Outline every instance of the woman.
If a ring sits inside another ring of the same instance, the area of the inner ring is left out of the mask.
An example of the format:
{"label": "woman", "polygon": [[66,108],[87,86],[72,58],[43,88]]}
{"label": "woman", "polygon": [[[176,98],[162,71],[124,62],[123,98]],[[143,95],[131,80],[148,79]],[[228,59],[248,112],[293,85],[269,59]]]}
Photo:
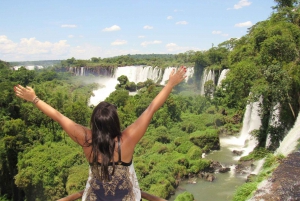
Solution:
{"label": "woman", "polygon": [[33,102],[39,110],[60,124],[66,133],[70,136],[72,140],[79,144],[83,149],[83,151],[90,165],[90,172],[88,184],[83,196],[83,200],[109,200],[113,201],[130,200],[136,200],[136,195],[134,185],[134,180],[131,167],[134,150],[136,145],[144,135],[151,120],[154,114],[164,103],[175,86],[185,79],[186,68],[182,66],[177,71],[173,70],[170,75],[168,82],[147,108],[136,121],[121,132],[119,119],[115,106],[106,102],[100,102],[94,109],[90,121],[90,128],[87,128],[74,122],[37,97],[33,89],[29,87],[25,87],[19,85],[14,87],[16,96],[28,101]]}

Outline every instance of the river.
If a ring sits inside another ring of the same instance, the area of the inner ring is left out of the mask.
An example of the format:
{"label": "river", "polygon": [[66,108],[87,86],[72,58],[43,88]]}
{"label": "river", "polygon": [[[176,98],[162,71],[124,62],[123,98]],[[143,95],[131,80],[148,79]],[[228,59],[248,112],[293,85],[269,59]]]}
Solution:
{"label": "river", "polygon": [[206,158],[209,159],[220,162],[223,166],[230,167],[231,171],[224,173],[215,173],[216,178],[213,182],[209,182],[199,178],[197,179],[195,184],[191,184],[186,180],[182,180],[175,193],[175,194],[170,197],[169,201],[174,201],[177,196],[185,191],[192,193],[194,195],[195,201],[230,201],[232,198],[236,188],[244,183],[246,179],[246,175],[236,174],[234,170],[235,166],[234,165],[238,162],[236,158],[232,153],[231,149],[227,147],[221,147],[221,150],[211,152],[210,154],[206,155]]}

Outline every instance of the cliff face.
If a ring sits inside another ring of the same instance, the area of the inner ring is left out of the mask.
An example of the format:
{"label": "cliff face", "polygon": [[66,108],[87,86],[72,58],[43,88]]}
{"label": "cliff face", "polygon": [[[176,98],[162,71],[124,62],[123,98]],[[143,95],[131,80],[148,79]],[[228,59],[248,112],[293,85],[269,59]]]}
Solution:
{"label": "cliff face", "polygon": [[254,201],[296,201],[300,200],[300,182],[299,178],[300,174],[300,151],[292,153],[286,158],[281,163],[276,169],[273,173],[271,178],[264,182],[264,185],[255,192],[254,196],[249,200]]}

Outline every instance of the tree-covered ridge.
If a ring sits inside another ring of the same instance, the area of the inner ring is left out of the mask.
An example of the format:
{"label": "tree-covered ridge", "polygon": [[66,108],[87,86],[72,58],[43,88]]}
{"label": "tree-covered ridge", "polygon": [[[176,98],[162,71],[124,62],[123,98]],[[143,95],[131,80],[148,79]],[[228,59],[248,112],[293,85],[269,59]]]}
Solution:
{"label": "tree-covered ridge", "polygon": [[62,69],[68,67],[101,67],[106,68],[110,67],[131,66],[138,65],[157,66],[163,68],[171,66],[179,66],[183,65],[188,66],[193,66],[194,64],[195,57],[196,52],[191,50],[184,53],[174,54],[160,54],[138,55],[140,54],[134,55],[123,55],[109,58],[93,57],[87,60],[77,59],[73,57],[62,61],[58,64],[54,65],[56,69]]}

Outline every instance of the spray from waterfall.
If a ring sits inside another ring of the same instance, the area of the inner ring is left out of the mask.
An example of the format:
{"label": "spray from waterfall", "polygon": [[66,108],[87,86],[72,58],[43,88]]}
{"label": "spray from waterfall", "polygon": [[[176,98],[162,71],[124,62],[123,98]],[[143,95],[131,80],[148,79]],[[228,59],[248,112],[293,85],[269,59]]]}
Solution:
{"label": "spray from waterfall", "polygon": [[260,116],[259,115],[260,106],[261,99],[260,101],[254,102],[247,104],[246,109],[243,120],[243,124],[242,129],[239,136],[237,137],[231,137],[221,138],[220,140],[221,146],[225,146],[230,148],[233,152],[233,150],[242,151],[242,155],[236,158],[237,161],[240,157],[248,155],[256,147],[258,142],[257,141],[251,134],[251,132],[260,128],[261,124]]}
{"label": "spray from waterfall", "polygon": [[286,156],[291,153],[295,150],[298,143],[298,141],[300,138],[300,113],[299,113],[296,121],[293,127],[284,138],[280,145],[277,149],[275,153],[276,154],[282,154],[285,156]]}

